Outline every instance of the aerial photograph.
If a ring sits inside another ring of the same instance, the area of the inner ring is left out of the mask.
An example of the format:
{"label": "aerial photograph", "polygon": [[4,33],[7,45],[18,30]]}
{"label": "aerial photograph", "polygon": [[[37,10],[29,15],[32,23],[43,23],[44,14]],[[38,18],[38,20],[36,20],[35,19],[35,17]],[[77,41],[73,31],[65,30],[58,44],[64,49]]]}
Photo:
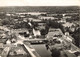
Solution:
{"label": "aerial photograph", "polygon": [[0,0],[0,57],[80,57],[80,4],[80,0]]}

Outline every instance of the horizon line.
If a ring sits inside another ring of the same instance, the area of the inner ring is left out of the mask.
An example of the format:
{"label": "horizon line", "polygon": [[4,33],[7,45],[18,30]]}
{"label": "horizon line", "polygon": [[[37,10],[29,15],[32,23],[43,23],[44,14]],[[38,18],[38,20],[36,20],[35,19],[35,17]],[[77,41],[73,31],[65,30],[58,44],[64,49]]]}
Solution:
{"label": "horizon line", "polygon": [[74,6],[79,7],[80,7],[80,5],[67,5],[63,6],[65,5],[61,6],[55,6],[51,5],[53,6],[0,6],[1,7],[73,7],[71,6],[76,7]]}

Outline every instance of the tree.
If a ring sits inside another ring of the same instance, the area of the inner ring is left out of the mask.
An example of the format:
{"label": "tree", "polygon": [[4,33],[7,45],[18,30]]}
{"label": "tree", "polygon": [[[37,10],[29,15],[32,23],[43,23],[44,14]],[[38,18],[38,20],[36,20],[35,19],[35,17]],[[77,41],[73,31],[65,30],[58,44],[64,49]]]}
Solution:
{"label": "tree", "polygon": [[80,46],[80,28],[78,28],[72,35],[72,36],[75,40],[75,45],[79,47],[80,47],[79,44]]}
{"label": "tree", "polygon": [[52,49],[51,52],[52,50],[52,57],[60,57],[60,51],[56,49]]}
{"label": "tree", "polygon": [[1,21],[2,25],[10,25],[10,21],[8,19],[4,19]]}

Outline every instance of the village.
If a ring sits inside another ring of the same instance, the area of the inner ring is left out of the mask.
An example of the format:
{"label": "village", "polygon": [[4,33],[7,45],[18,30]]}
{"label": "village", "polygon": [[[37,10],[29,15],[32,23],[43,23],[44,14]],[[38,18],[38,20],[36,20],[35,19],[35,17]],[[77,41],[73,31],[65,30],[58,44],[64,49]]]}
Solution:
{"label": "village", "polygon": [[39,12],[24,12],[26,13],[22,12],[0,12],[0,57],[80,57],[80,23],[79,25],[80,20],[79,15],[80,15],[77,11],[77,13],[74,12],[70,13],[55,13]]}

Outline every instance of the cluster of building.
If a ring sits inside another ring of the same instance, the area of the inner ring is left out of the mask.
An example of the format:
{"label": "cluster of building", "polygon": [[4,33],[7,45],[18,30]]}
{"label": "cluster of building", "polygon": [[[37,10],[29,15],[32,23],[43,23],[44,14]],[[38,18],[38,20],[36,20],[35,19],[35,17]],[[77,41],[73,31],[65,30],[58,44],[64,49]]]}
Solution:
{"label": "cluster of building", "polygon": [[[22,39],[23,37],[19,35],[16,35],[18,34],[12,31],[14,30],[11,31],[7,30],[9,31],[5,30],[5,28],[4,29],[1,25],[0,30],[0,57],[40,57],[38,53],[36,52],[34,48],[31,47],[29,42],[24,42],[24,39]],[[7,29],[9,28],[6,28],[6,30]],[[2,28],[3,28],[3,29],[2,30]]]}
{"label": "cluster of building", "polygon": [[[0,26],[0,57],[18,57],[16,56],[23,57],[40,57],[40,56],[36,51],[35,49],[31,47],[31,43],[38,43],[38,44],[40,43],[45,44],[47,49],[49,49],[53,57],[54,52],[53,51],[57,49],[57,51],[58,49],[61,53],[63,57],[63,54],[65,54],[69,57],[74,57],[78,56],[76,57],[80,56],[80,49],[74,45],[75,41],[73,37],[71,36],[70,32],[72,33],[79,28],[80,28],[79,24],[76,24],[78,23],[67,21],[70,20],[74,21],[75,19],[74,17],[78,18],[79,17],[78,15],[80,14],[76,13],[70,13],[56,14],[52,14],[44,12],[29,12],[25,13],[5,13],[5,17],[7,18],[1,19],[0,20],[2,21],[7,19],[6,23],[8,21],[11,23],[9,24],[8,24]],[[56,28],[53,27],[55,26],[54,24],[54,23],[49,24],[51,23],[49,22],[53,22],[52,21],[56,23],[56,25],[59,24],[61,24],[61,28],[60,26]],[[12,23],[10,22],[11,20],[12,22]],[[54,25],[54,26],[50,26],[53,25]],[[75,54],[78,53],[77,55]],[[78,21],[77,19],[76,21]],[[63,32],[64,30],[64,34]]]}

